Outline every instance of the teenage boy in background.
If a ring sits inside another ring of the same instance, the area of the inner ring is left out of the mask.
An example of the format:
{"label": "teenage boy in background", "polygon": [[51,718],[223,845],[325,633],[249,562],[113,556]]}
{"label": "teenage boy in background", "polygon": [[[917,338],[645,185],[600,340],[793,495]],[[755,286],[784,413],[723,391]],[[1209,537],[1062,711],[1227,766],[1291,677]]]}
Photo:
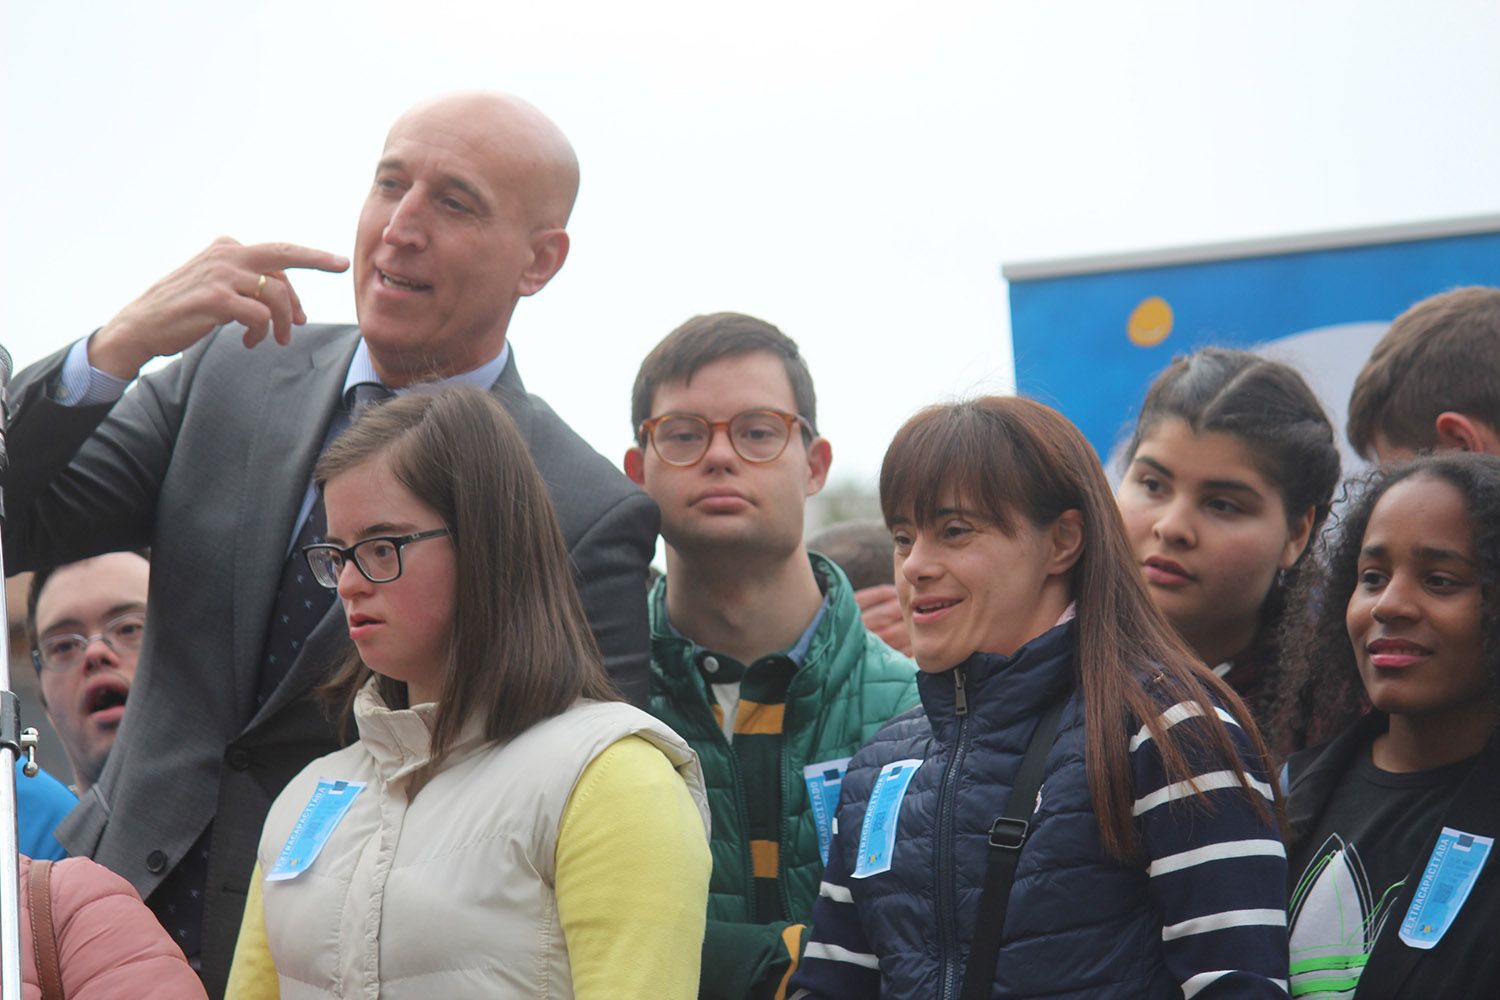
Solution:
{"label": "teenage boy in background", "polygon": [[1452,290],[1420,301],[1398,317],[1376,347],[1357,378],[1350,397],[1347,436],[1359,455],[1384,465],[1395,464],[1423,451],[1454,449],[1500,455],[1500,289],[1476,286]]}
{"label": "teenage boy in background", "polygon": [[824,487],[832,448],[816,431],[816,403],[811,377],[795,343],[767,322],[732,312],[695,317],[666,337],[644,360],[631,395],[636,444],[625,454],[624,469],[660,506],[668,572],[649,596],[652,636],[650,710],[680,733],[701,756],[712,812],[712,874],[700,996],[711,999],[781,997],[801,954],[826,855],[842,774],[852,753],[887,720],[917,703],[913,664],[864,628],[851,586],[836,564],[805,549],[804,501]]}

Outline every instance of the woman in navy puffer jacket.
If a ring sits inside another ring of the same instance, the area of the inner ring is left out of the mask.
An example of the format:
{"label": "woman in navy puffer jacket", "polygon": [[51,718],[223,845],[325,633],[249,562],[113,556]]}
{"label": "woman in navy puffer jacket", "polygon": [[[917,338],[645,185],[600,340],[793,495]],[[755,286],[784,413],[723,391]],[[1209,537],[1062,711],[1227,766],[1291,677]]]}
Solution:
{"label": "woman in navy puffer jacket", "polygon": [[923,410],[897,434],[881,470],[881,505],[896,542],[897,587],[920,667],[921,707],[888,723],[852,761],[843,784],[834,838],[806,955],[790,986],[795,997],[956,998],[968,963],[988,857],[990,825],[1002,812],[1039,716],[1059,698],[1064,704],[1010,895],[996,969],[981,974],[991,997],[1249,998],[1286,996],[1285,862],[1264,744],[1236,696],[1185,648],[1148,598],[1100,464],[1082,435],[1058,413],[1028,400],[993,397]]}

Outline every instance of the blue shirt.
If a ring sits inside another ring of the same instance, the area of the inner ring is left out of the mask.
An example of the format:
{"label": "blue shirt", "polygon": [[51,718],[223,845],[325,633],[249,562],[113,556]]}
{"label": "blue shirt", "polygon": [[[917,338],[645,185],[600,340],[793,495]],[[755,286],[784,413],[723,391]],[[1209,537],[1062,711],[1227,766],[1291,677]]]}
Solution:
{"label": "blue shirt", "polygon": [[60,860],[68,856],[66,851],[52,833],[77,803],[77,798],[65,785],[43,770],[30,779],[24,776],[21,761],[17,761],[15,773],[18,835],[18,846],[21,853],[35,859]]}

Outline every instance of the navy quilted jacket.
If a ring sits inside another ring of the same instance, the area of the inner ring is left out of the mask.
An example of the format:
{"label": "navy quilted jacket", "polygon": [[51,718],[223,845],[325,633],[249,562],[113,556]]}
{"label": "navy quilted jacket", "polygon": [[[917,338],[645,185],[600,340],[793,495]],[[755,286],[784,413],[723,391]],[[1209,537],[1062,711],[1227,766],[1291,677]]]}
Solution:
{"label": "navy quilted jacket", "polygon": [[[1082,698],[1074,692],[1062,714],[1010,901],[992,996],[1070,998],[1284,997],[1287,957],[1284,910],[1285,854],[1273,823],[1257,816],[1238,780],[1217,761],[1189,761],[1207,789],[1227,772],[1234,785],[1210,792],[1212,815],[1168,785],[1150,736],[1128,733],[1144,858],[1124,865],[1103,852],[1086,780]],[[852,760],[843,787],[836,832],[805,958],[791,985],[793,996],[838,997],[956,998],[963,977],[987,860],[989,827],[1002,808],[1041,709],[1073,684],[1073,623],[1053,628],[1007,658],[979,653],[952,671],[918,676],[922,707],[892,721]],[[859,878],[851,877],[872,788],[884,765],[908,759],[922,760],[899,807],[890,871]],[[1203,724],[1180,706],[1164,715],[1171,725]],[[1247,767],[1259,795],[1271,796],[1263,771]],[[1248,761],[1251,746],[1236,724],[1229,728]]]}

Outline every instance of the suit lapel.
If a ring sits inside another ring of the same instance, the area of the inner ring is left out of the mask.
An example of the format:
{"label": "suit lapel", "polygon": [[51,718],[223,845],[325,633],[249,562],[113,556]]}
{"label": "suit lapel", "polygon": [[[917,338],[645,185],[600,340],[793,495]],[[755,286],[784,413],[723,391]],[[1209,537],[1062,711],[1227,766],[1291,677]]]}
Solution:
{"label": "suit lapel", "polygon": [[532,439],[532,414],[529,396],[519,375],[516,364],[514,347],[512,346],[507,362],[500,375],[491,389],[491,393],[497,398],[517,425],[523,439],[530,446]]}
{"label": "suit lapel", "polygon": [[308,637],[291,669],[247,726],[246,731],[254,729],[300,698],[313,687],[327,680],[351,648],[341,604],[336,600]]}
{"label": "suit lapel", "polygon": [[[327,425],[336,404],[358,338],[339,336],[276,368],[259,399],[240,401],[260,414],[248,459],[236,547],[234,635],[234,673],[240,719],[252,716],[267,627],[293,529]],[[264,716],[273,703],[269,701],[259,714]]]}

